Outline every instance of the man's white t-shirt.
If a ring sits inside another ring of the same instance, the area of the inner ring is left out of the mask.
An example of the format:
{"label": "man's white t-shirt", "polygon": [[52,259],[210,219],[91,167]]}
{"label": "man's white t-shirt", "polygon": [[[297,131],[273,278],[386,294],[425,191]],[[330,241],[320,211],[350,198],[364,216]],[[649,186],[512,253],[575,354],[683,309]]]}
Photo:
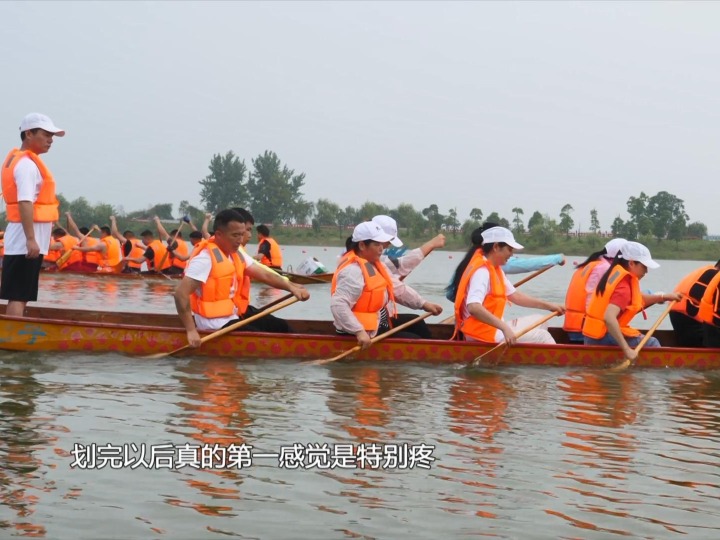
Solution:
{"label": "man's white t-shirt", "polygon": [[[18,201],[30,201],[34,203],[37,199],[42,183],[42,176],[36,164],[30,158],[24,157],[16,164],[14,171],[14,177],[17,187]],[[21,223],[10,222],[7,226],[5,233],[5,255],[27,255],[26,237]],[[52,227],[52,222],[33,223],[35,239],[40,249],[40,254],[47,255],[49,250]]]}
{"label": "man's white t-shirt", "polygon": [[[205,249],[189,261],[184,273],[185,276],[203,283],[206,283],[212,268],[212,263],[209,251]],[[226,317],[206,318],[196,313],[193,313],[197,330],[209,330],[213,331],[221,329],[224,325],[231,321],[239,318],[235,307],[232,315]],[[246,254],[243,250],[239,250],[239,254],[243,257],[246,267],[248,267],[254,263],[253,259]],[[230,298],[234,295],[239,285],[235,276],[231,287]],[[202,297],[202,291],[199,287],[197,291],[198,296]]]}

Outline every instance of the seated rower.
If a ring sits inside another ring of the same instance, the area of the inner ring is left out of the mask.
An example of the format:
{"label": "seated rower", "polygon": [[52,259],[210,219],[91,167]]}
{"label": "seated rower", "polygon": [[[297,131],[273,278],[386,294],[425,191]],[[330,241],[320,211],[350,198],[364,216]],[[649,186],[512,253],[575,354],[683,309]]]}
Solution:
{"label": "seated rower", "polygon": [[92,252],[99,254],[100,258],[99,263],[96,267],[96,271],[107,273],[121,273],[123,265],[122,249],[119,241],[112,236],[110,227],[104,226],[100,228],[100,240],[94,245],[75,245],[71,249],[87,254]]}
{"label": "seated rower", "polygon": [[[85,237],[79,245],[80,247],[94,247],[98,245],[100,240],[89,235],[89,229],[86,227],[78,227],[73,218],[70,212],[65,212],[66,216],[69,232],[79,239]],[[101,261],[101,255],[97,250],[81,251],[82,260],[82,264],[76,265],[73,269],[74,271],[89,272],[96,272]]]}
{"label": "seated rower", "polygon": [[506,277],[501,267],[512,256],[514,249],[523,249],[522,245],[516,242],[510,230],[503,227],[495,226],[482,231],[482,241],[473,243],[463,260],[458,266],[448,290],[455,297],[455,336],[467,340],[497,343],[504,339],[509,345],[517,342],[550,344],[555,342],[546,328],[535,328],[518,338],[516,334],[535,323],[539,319],[538,315],[527,316],[508,322],[502,319],[507,301],[525,307],[544,309],[562,314],[565,310],[564,306],[536,298],[516,290]]}
{"label": "seated rower", "polygon": [[72,248],[77,245],[79,239],[72,236],[64,229],[60,227],[56,227],[52,232],[50,250],[58,254],[54,261],[55,263],[64,254],[71,250],[69,257],[56,269],[63,271],[88,271],[83,262],[82,254]]}
{"label": "seated rower", "polygon": [[145,247],[141,240],[136,237],[133,231],[127,230],[122,234],[118,231],[116,217],[112,214],[110,217],[110,227],[112,235],[119,241],[122,249],[122,255],[123,259],[122,263],[123,267],[120,273],[140,273],[143,263],[133,262],[129,259],[140,259],[145,251]]}
{"label": "seated rower", "polygon": [[[213,236],[197,245],[188,263],[184,276],[176,289],[174,297],[177,311],[186,330],[189,346],[197,348],[200,344],[199,330],[215,331],[232,324],[244,318],[247,305],[242,293],[242,285],[245,275],[274,287],[288,291],[304,302],[310,296],[305,288],[290,282],[254,263],[253,259],[238,251],[245,233],[245,225],[244,218],[233,210],[227,209],[218,213],[215,218]],[[242,330],[259,331],[253,324],[242,327]]]}
{"label": "seated rower", "polygon": [[625,239],[618,238],[608,241],[603,249],[593,253],[582,263],[578,265],[574,271],[567,290],[565,303],[566,310],[563,327],[571,342],[584,342],[584,337],[582,333],[582,324],[591,298],[600,279],[610,266],[612,261],[625,243]]}
{"label": "seated rower", "polygon": [[[380,259],[383,251],[393,237],[383,231],[380,226],[372,222],[365,222],[356,226],[353,232],[351,248],[342,258],[334,274],[331,286],[331,296],[330,307],[338,334],[354,334],[363,350],[371,345],[371,338],[387,331],[394,326],[416,317],[410,315],[396,315],[395,302],[413,309],[422,309],[435,315],[442,313],[442,307],[426,300],[409,287],[395,289],[391,275]],[[431,337],[424,320],[395,335],[401,338],[414,338]]]}
{"label": "seated rower", "polygon": [[[713,291],[711,283],[720,270],[720,260],[714,265],[707,265],[697,269],[685,276],[674,289],[684,297],[672,307],[669,316],[674,332],[677,346],[696,348],[706,346],[705,341],[713,332],[713,321],[707,306],[701,315],[700,310],[706,292],[710,288],[710,297],[705,298],[710,307],[717,305],[712,297]],[[711,346],[720,346],[720,341],[716,344]],[[707,330],[703,327],[709,326]]]}
{"label": "seated rower", "polygon": [[279,245],[274,239],[270,237],[270,233],[269,229],[266,225],[262,224],[256,227],[258,238],[258,244],[257,253],[254,258],[269,268],[276,270],[282,270],[282,262],[283,262],[281,249]]}
{"label": "seated rower", "polygon": [[127,256],[123,258],[130,263],[135,263],[142,264],[144,261],[147,265],[148,270],[140,273],[160,273],[168,269],[171,265],[166,246],[159,240],[154,238],[153,233],[147,229],[141,233],[142,243],[146,248],[142,255],[138,257]]}
{"label": "seated rower", "polygon": [[[629,361],[635,360],[637,354],[634,349],[644,337],[640,330],[630,327],[630,323],[636,314],[653,303],[662,303],[668,300],[680,300],[682,296],[678,293],[651,295],[645,295],[641,292],[639,282],[647,273],[649,269],[657,269],[660,265],[653,260],[647,247],[637,242],[626,242],[618,253],[605,273],[600,280],[588,306],[582,329],[585,345],[619,345]],[[654,337],[650,337],[644,347],[660,347],[659,341]]]}
{"label": "seated rower", "polygon": [[[502,270],[505,275],[533,272],[556,265],[565,265],[565,258],[563,254],[555,254],[544,256],[534,256],[518,257],[513,255],[505,262],[501,266]],[[492,222],[486,222],[480,227],[473,230],[471,234],[471,246],[465,257],[469,260],[470,254],[481,248],[484,241],[482,235],[483,231],[500,226]],[[456,296],[456,286],[451,283],[446,289],[446,298],[452,302],[455,302]]]}
{"label": "seated rower", "polygon": [[161,240],[165,241],[168,252],[168,257],[170,261],[170,266],[162,272],[169,275],[178,275],[183,273],[190,256],[190,251],[188,246],[182,236],[182,232],[177,229],[173,229],[169,234],[165,229],[161,222],[159,217],[155,215],[154,220]]}

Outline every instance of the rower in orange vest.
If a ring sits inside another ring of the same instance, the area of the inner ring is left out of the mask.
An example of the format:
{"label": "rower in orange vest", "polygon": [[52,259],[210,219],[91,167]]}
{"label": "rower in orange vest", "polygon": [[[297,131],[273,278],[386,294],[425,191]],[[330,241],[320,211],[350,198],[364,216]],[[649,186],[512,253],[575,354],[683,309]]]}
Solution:
{"label": "rower in orange vest", "polygon": [[[169,234],[165,229],[157,215],[154,219],[160,238],[165,241],[169,252],[168,257],[171,263],[169,268],[162,273],[170,275],[178,275],[183,273],[190,257],[190,250],[182,235],[182,232],[177,229],[173,229]],[[170,245],[171,241],[173,245]]]}
{"label": "rower in orange vest", "polygon": [[168,269],[171,265],[169,256],[166,257],[167,252],[167,248],[160,240],[156,239],[151,231],[146,229],[141,234],[142,242],[146,248],[141,257],[132,257],[128,256],[123,259],[126,261],[140,264],[144,262],[147,263],[148,270],[147,273],[158,273]]}
{"label": "rower in orange vest", "polygon": [[122,252],[120,242],[112,236],[111,230],[107,225],[100,228],[100,239],[93,245],[76,245],[71,249],[84,253],[87,257],[93,252],[99,256],[99,263],[96,269],[98,272],[109,273],[120,273],[123,267],[122,260]]}
{"label": "rower in orange vest", "polygon": [[258,252],[253,258],[268,267],[277,270],[282,270],[282,266],[283,260],[280,246],[274,239],[270,237],[270,233],[269,229],[266,225],[262,224],[256,227],[258,238]]}
{"label": "rower in orange vest", "polygon": [[52,254],[51,258],[46,260],[57,261],[65,252],[72,251],[68,259],[57,269],[59,270],[78,271],[84,271],[84,266],[81,252],[73,251],[73,247],[77,245],[79,239],[67,233],[65,229],[58,227],[52,231],[52,242],[51,240],[49,255]]}
{"label": "rower in orange vest", "polygon": [[700,301],[699,314],[699,318],[702,323],[703,337],[703,347],[720,348],[720,293],[718,289],[720,282],[720,272],[716,272],[708,284],[704,293]]}
{"label": "rower in orange vest", "polygon": [[121,273],[140,273],[142,267],[142,263],[132,262],[125,258],[133,259],[142,258],[146,248],[140,239],[136,237],[133,231],[127,230],[121,235],[118,229],[115,215],[110,217],[110,227],[113,237],[119,241],[122,249],[122,254],[123,260],[121,263],[123,266]]}
{"label": "rower in orange vest", "polygon": [[714,265],[706,265],[695,270],[684,277],[674,290],[683,295],[682,299],[673,306],[669,315],[674,332],[677,345],[681,347],[702,347],[704,339],[703,320],[700,314],[700,308],[701,302],[710,284],[720,269],[720,260]]}
{"label": "rower in orange vest", "polygon": [[[70,212],[65,212],[69,232],[74,236],[78,238],[86,237],[80,244],[80,246],[86,248],[90,247],[95,248],[100,241],[98,239],[88,235],[89,231],[88,227],[78,227]],[[95,249],[88,251],[81,252],[81,264],[76,264],[72,267],[74,271],[89,272],[96,272],[101,260],[101,254]]]}

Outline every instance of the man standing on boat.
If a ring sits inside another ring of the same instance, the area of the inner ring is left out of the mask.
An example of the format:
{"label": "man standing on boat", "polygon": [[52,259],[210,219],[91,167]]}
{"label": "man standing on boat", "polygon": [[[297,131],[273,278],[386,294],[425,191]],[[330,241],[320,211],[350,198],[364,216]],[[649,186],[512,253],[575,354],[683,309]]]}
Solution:
{"label": "man standing on boat", "polygon": [[[253,259],[239,250],[245,236],[245,218],[235,211],[230,209],[219,212],[215,218],[213,236],[197,245],[187,265],[185,274],[175,292],[175,302],[178,313],[187,332],[188,343],[192,348],[201,345],[198,330],[215,331],[238,321],[246,314],[248,298],[244,298],[242,285],[245,275],[273,287],[290,292],[300,300],[304,301],[309,298],[309,293],[304,287],[292,283],[254,263]],[[252,325],[245,325],[243,329],[253,331],[259,330]]]}
{"label": "man standing on boat", "polygon": [[51,119],[43,114],[31,113],[24,117],[20,125],[21,147],[12,149],[3,163],[1,176],[3,197],[6,203],[8,225],[5,234],[5,250],[0,288],[0,299],[8,300],[6,315],[23,317],[27,302],[37,300],[39,276],[43,258],[48,252],[53,224],[59,217],[59,204],[56,197],[54,176],[38,156],[49,151],[55,135],[61,137],[65,135],[65,131],[55,126]]}

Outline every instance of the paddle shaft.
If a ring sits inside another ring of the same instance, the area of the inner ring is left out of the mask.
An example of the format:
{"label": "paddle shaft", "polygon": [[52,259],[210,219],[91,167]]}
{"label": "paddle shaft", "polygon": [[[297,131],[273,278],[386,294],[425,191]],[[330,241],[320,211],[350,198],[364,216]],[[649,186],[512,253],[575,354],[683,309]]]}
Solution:
{"label": "paddle shaft", "polygon": [[[202,337],[200,341],[201,345],[211,340],[226,334],[251,323],[273,312],[288,306],[298,301],[297,297],[292,297],[268,309],[266,309],[250,317],[241,320],[226,327],[220,329],[206,336]],[[161,358],[173,355],[191,347],[186,345],[167,353],[160,353],[144,357],[150,359]]]}
{"label": "paddle shaft", "polygon": [[[559,312],[552,312],[540,319],[533,324],[517,333],[516,336],[518,338],[524,335],[530,331],[540,326],[548,321],[552,318],[560,314]],[[479,364],[483,358],[502,346],[507,345],[507,342],[504,341],[499,343],[494,347],[488,351],[477,357],[468,364],[468,367],[474,367]]]}
{"label": "paddle shaft", "polygon": [[[67,261],[71,255],[73,250],[71,248],[61,255],[56,262],[56,266],[59,267],[63,265]],[[80,245],[90,234],[96,230],[96,226],[92,226],[86,235],[79,239],[77,245]]]}
{"label": "paddle shaft", "polygon": [[[390,330],[371,339],[370,344],[371,346],[376,343],[430,316],[433,313],[427,312]],[[355,352],[361,350],[361,345],[356,345],[356,346],[332,358],[316,360],[308,362],[309,364],[320,365],[336,361],[346,357]]]}
{"label": "paddle shaft", "polygon": [[[639,354],[642,349],[652,336],[662,322],[672,309],[676,303],[674,299],[668,305],[663,312],[658,318],[651,328],[650,328],[634,350],[636,354]],[[621,371],[626,369],[633,364],[634,361],[626,358],[621,363],[609,369],[612,371]]]}
{"label": "paddle shaft", "polygon": [[[551,265],[536,271],[515,283],[513,286],[518,287],[538,276],[553,267],[555,265]],[[449,324],[453,323],[455,318],[454,315],[452,315],[441,321],[439,324]]]}

